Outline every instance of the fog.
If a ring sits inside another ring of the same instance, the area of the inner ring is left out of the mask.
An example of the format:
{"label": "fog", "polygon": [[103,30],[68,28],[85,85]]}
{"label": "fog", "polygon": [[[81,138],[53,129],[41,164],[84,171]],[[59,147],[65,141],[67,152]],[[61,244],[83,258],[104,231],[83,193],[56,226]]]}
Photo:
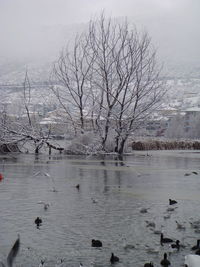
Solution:
{"label": "fog", "polygon": [[152,38],[152,42],[158,50],[158,54],[161,60],[181,62],[192,62],[200,60],[200,33],[199,20],[200,0],[98,0],[0,0],[0,56],[2,59],[10,59],[33,60],[31,59],[51,60],[55,58],[61,48],[75,35],[76,31],[80,31],[89,20],[99,14],[103,9],[107,15],[114,17],[126,17],[139,28],[147,30]]}

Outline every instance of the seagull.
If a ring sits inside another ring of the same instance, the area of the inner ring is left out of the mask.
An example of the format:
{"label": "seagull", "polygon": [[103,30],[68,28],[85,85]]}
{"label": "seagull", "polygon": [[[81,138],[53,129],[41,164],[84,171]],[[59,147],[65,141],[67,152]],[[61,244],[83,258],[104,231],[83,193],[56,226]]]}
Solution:
{"label": "seagull", "polygon": [[168,209],[167,207],[167,212],[172,212],[178,207],[169,207]]}
{"label": "seagull", "polygon": [[200,227],[200,221],[196,221],[194,222],[189,222],[192,228],[197,229],[199,229]]}
{"label": "seagull", "polygon": [[171,215],[172,214],[168,214],[163,216],[164,220],[169,219],[170,219]]}
{"label": "seagull", "polygon": [[177,225],[177,229],[181,230],[185,230],[185,226],[184,226],[176,221],[175,221]]}
{"label": "seagull", "polygon": [[98,200],[93,198],[92,196],[91,201],[92,199],[92,203],[98,203]]}
{"label": "seagull", "polygon": [[16,257],[19,251],[20,245],[20,236],[18,233],[18,237],[10,251],[7,257],[7,265],[6,265],[2,262],[0,262],[1,266],[4,267],[12,267],[13,265],[14,260]]}
{"label": "seagull", "polygon": [[45,261],[43,260],[42,259],[39,265],[39,267],[45,266],[44,265]]}
{"label": "seagull", "polygon": [[155,222],[151,221],[144,221],[147,223],[146,227],[150,227],[155,228],[156,227]]}
{"label": "seagull", "polygon": [[135,247],[135,246],[131,244],[127,244],[127,242],[126,238],[123,238],[123,247],[125,250],[134,249]]}
{"label": "seagull", "polygon": [[36,172],[33,176],[34,177],[39,175],[43,175],[49,177],[50,177],[50,174],[46,172],[40,171]]}
{"label": "seagull", "polygon": [[60,259],[60,263],[58,263],[54,266],[57,267],[62,267],[64,262],[64,260],[62,259]]}
{"label": "seagull", "polygon": [[46,203],[42,201],[38,202],[38,204],[43,204],[44,206],[44,210],[47,210],[49,208],[50,204],[48,203]]}

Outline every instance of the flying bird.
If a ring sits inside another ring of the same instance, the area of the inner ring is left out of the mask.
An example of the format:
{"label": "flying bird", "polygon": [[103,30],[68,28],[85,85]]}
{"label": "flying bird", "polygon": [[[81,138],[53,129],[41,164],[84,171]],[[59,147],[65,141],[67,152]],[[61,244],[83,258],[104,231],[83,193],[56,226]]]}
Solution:
{"label": "flying bird", "polygon": [[18,233],[18,237],[10,251],[7,257],[7,265],[6,265],[2,262],[0,262],[0,264],[4,267],[12,267],[13,265],[13,263],[19,251],[20,245],[20,236]]}

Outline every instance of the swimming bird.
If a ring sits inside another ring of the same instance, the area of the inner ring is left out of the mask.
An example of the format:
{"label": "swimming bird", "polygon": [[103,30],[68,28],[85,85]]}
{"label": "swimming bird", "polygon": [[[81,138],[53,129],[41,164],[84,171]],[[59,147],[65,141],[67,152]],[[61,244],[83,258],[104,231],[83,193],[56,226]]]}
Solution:
{"label": "swimming bird", "polygon": [[197,242],[197,244],[190,249],[192,250],[196,250],[200,248],[200,239],[198,239]]}
{"label": "swimming bird", "polygon": [[199,267],[200,265],[200,257],[198,255],[194,255],[188,254],[190,255],[186,255],[185,258],[185,267]]}
{"label": "swimming bird", "polygon": [[144,267],[154,267],[153,263],[151,262],[150,263],[146,263],[145,262]]}
{"label": "swimming bird", "polygon": [[54,192],[58,192],[58,190],[53,186],[51,191]]}
{"label": "swimming bird", "polygon": [[172,239],[168,238],[164,238],[163,233],[161,233],[160,240],[161,245],[163,245],[163,243],[170,243],[174,242]]}
{"label": "swimming bird", "polygon": [[145,221],[147,225],[146,226],[146,227],[150,227],[155,228],[156,227],[155,222],[151,221]]}
{"label": "swimming bird", "polygon": [[96,240],[92,239],[92,247],[102,247],[102,242],[100,240]]}
{"label": "swimming bird", "polygon": [[[13,263],[19,251],[20,245],[20,236],[18,233],[18,237],[10,251],[7,257],[7,267],[12,267],[13,265]],[[1,267],[6,267],[6,265],[2,262],[0,262],[0,264],[3,266]]]}
{"label": "swimming bird", "polygon": [[98,200],[93,198],[94,197],[91,197],[92,203],[98,203]]}
{"label": "swimming bird", "polygon": [[63,263],[64,265],[64,260],[62,259],[59,260],[61,261],[54,266],[57,267],[63,267],[64,266]]}
{"label": "swimming bird", "polygon": [[195,253],[196,255],[200,255],[200,247]]}
{"label": "swimming bird", "polygon": [[39,267],[43,267],[45,262],[45,260],[41,260],[39,266]]}
{"label": "swimming bird", "polygon": [[42,219],[38,217],[35,219],[35,223],[37,226],[38,228],[42,223]]}
{"label": "swimming bird", "polygon": [[78,191],[80,188],[80,184],[78,184],[75,186]]}
{"label": "swimming bird", "polygon": [[167,212],[172,212],[178,207],[169,207],[168,209],[167,207]]}
{"label": "swimming bird", "polygon": [[46,203],[42,201],[38,202],[38,204],[43,204],[44,206],[44,210],[47,210],[49,208],[50,204],[48,203]]}
{"label": "swimming bird", "polygon": [[190,222],[191,227],[195,229],[199,229],[200,227],[200,221],[198,220],[199,221]]}
{"label": "swimming bird", "polygon": [[199,174],[195,171],[192,171],[193,174],[197,175]]}
{"label": "swimming bird", "polygon": [[190,176],[192,174],[190,173],[185,173],[184,177],[185,176]]}
{"label": "swimming bird", "polygon": [[36,172],[32,177],[38,176],[39,175],[43,175],[49,177],[50,177],[50,174],[46,172],[40,171]]}
{"label": "swimming bird", "polygon": [[167,258],[167,253],[164,253],[164,258],[161,260],[160,265],[165,266],[163,267],[167,267],[172,264],[170,262]]}
{"label": "swimming bird", "polygon": [[119,257],[115,256],[114,253],[111,253],[110,263],[111,262],[112,263],[119,262]]}
{"label": "swimming bird", "polygon": [[177,225],[177,229],[181,230],[185,230],[185,226],[184,226],[176,221],[175,221]]}
{"label": "swimming bird", "polygon": [[171,244],[171,247],[174,248],[176,248],[179,252],[180,246],[180,241],[178,240],[176,240],[175,244]]}
{"label": "swimming bird", "polygon": [[131,244],[127,244],[127,242],[126,238],[123,238],[123,247],[125,250],[134,249],[135,247],[135,246]]}
{"label": "swimming bird", "polygon": [[148,211],[148,209],[146,208],[142,208],[140,211],[140,213],[147,213]]}
{"label": "swimming bird", "polygon": [[162,233],[161,230],[156,230],[150,229],[152,230],[154,234],[159,235]]}
{"label": "swimming bird", "polygon": [[169,205],[173,205],[179,203],[175,200],[169,199]]}
{"label": "swimming bird", "polygon": [[172,214],[168,214],[163,216],[164,220],[169,219],[170,219],[171,215]]}

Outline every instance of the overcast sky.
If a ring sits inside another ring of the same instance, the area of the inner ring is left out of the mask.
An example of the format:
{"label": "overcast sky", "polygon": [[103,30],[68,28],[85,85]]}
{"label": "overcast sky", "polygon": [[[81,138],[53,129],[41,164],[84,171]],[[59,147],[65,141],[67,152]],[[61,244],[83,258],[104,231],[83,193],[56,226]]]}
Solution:
{"label": "overcast sky", "polygon": [[40,45],[41,39],[41,33],[37,35],[37,29],[42,26],[68,25],[87,22],[92,17],[98,14],[103,10],[110,16],[116,17],[121,16],[126,16],[138,26],[145,27],[152,37],[152,41],[158,49],[160,54],[169,59],[183,60],[200,60],[200,15],[200,0],[0,0],[0,56],[13,56],[18,55],[23,56],[23,52],[34,54]]}

